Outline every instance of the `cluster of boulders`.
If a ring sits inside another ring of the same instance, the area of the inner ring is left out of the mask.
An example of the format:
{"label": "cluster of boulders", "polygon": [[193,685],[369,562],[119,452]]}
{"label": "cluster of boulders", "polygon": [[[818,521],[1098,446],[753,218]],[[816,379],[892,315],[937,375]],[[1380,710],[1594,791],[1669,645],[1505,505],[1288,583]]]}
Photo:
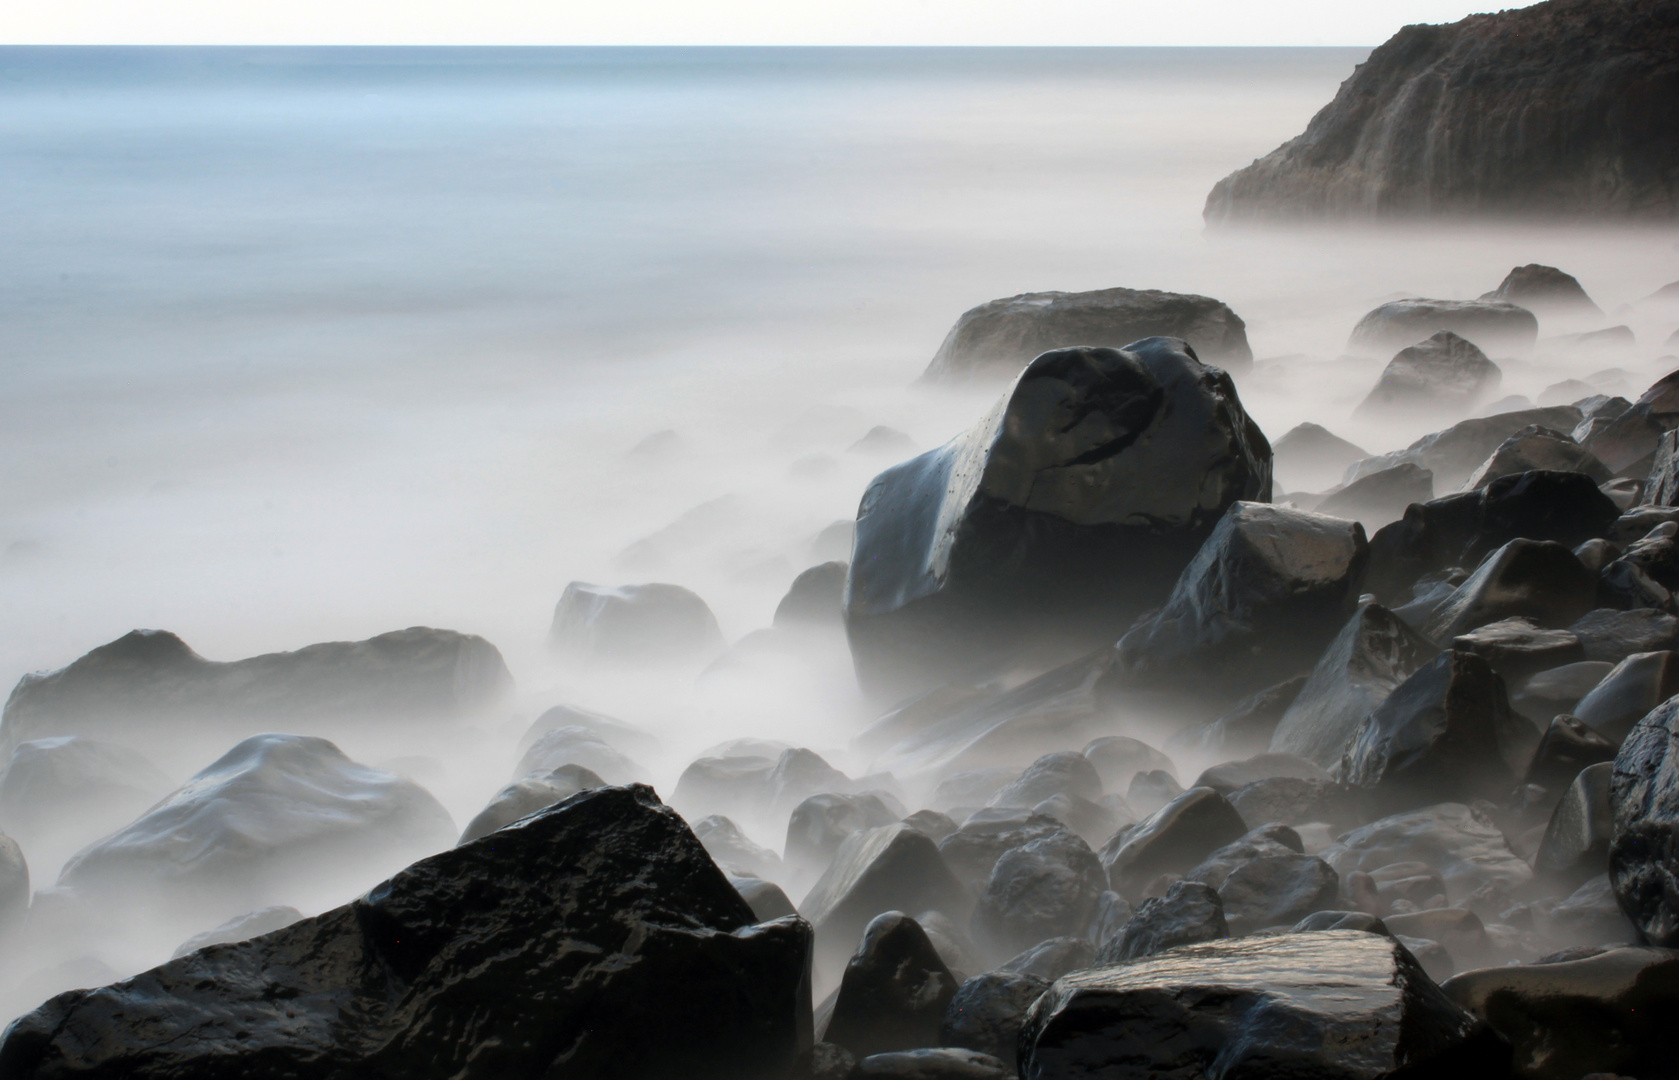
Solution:
{"label": "cluster of boulders", "polygon": [[[0,1042],[4,1077],[571,1077],[899,1080],[1460,1075],[1576,1080],[1587,1074],[1668,1075],[1661,1032],[1679,997],[1679,372],[1630,401],[1599,394],[1462,420],[1379,457],[1313,424],[1269,442],[1212,356],[1248,357],[1240,319],[1207,298],[1112,290],[1018,296],[963,315],[929,374],[1012,374],[995,408],[951,442],[884,470],[861,499],[850,562],[823,561],[798,576],[762,637],[845,646],[880,714],[841,752],[741,737],[686,757],[664,800],[647,784],[663,745],[635,724],[568,703],[524,725],[511,774],[461,829],[411,772],[346,754],[371,728],[465,740],[464,722],[493,714],[512,687],[499,651],[480,638],[425,628],[223,664],[202,659],[171,633],[138,631],[15,688],[1,722],[0,825],[24,843],[0,836],[0,958],[84,934],[174,934],[173,958],[90,974],[14,1022]],[[1500,371],[1483,350],[1531,346],[1536,308],[1592,304],[1567,274],[1527,265],[1482,301],[1387,303],[1357,325],[1354,347],[1398,350],[1363,409],[1457,418],[1495,389]],[[623,677],[714,669],[732,654],[706,601],[678,585],[571,583],[556,606],[548,643],[564,665]],[[76,841],[52,885],[31,890],[25,856]],[[179,784],[153,762],[179,759],[169,739],[221,755]],[[1319,494],[1282,492],[1273,467],[1342,484]]]}

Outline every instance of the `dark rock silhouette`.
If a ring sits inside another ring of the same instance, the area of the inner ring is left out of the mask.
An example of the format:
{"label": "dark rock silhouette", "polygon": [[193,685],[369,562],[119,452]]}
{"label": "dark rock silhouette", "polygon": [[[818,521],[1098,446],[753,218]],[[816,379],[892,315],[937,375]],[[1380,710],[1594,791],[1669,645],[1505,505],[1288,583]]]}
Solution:
{"label": "dark rock silhouette", "polygon": [[1673,178],[1679,171],[1679,92],[1671,79],[1679,54],[1679,26],[1671,3],[1626,4],[1594,0],[1552,0],[1532,7],[1470,17],[1449,25],[1407,25],[1369,56],[1301,135],[1214,185],[1203,212],[1209,224],[1268,219],[1388,219],[1423,215],[1512,214],[1553,217],[1672,216],[1679,206]]}
{"label": "dark rock silhouette", "polygon": [[970,1049],[997,1057],[1012,1068],[1016,1064],[1019,1032],[1025,1012],[1050,985],[1050,980],[1023,973],[995,971],[973,977],[963,983],[947,1006],[940,1033],[940,1045]]}
{"label": "dark rock silhouette", "polygon": [[946,1008],[959,986],[917,921],[901,912],[889,910],[870,921],[846,967],[823,1040],[845,1048],[859,1058],[879,1053],[937,1046]]}
{"label": "dark rock silhouette", "polygon": [[926,371],[928,380],[978,376],[1004,379],[1013,378],[1035,357],[1050,350],[1086,346],[1117,348],[1149,337],[1184,338],[1205,362],[1240,375],[1251,367],[1252,357],[1243,322],[1227,305],[1208,297],[1149,290],[1114,288],[1080,293],[1052,292],[1032,293],[991,301],[965,312],[950,331]]}
{"label": "dark rock silhouette", "polygon": [[251,941],[209,947],[112,986],[64,993],[14,1024],[0,1046],[0,1074],[25,1080],[70,1075],[265,1080],[305,1075],[323,1080],[355,1080],[378,1075],[451,1075],[465,1080],[542,1075],[558,1070],[608,1079],[782,1077],[810,1044],[809,927],[794,917],[762,924],[683,824],[647,787],[590,790],[489,837],[415,863],[359,900]]}
{"label": "dark rock silhouette", "polygon": [[859,506],[856,547],[847,589],[846,623],[859,676],[869,692],[894,698],[983,668],[1026,649],[1061,648],[1063,659],[1116,639],[1138,612],[1159,600],[1231,503],[1270,493],[1270,445],[1243,409],[1228,374],[1201,364],[1179,339],[1149,338],[1121,350],[1077,347],[1046,353],[1032,361],[1000,404],[962,437],[876,476]]}

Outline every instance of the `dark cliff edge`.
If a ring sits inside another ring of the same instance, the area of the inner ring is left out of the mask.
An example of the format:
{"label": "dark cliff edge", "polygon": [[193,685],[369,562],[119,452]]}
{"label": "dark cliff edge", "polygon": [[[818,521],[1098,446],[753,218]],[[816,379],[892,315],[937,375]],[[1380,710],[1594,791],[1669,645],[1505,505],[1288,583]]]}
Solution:
{"label": "dark cliff edge", "polygon": [[1449,25],[1408,25],[1372,53],[1300,135],[1213,186],[1203,211],[1208,225],[1284,220],[1350,221],[1443,216],[1642,218],[1679,216],[1679,0],[1548,0],[1533,7],[1474,16]]}

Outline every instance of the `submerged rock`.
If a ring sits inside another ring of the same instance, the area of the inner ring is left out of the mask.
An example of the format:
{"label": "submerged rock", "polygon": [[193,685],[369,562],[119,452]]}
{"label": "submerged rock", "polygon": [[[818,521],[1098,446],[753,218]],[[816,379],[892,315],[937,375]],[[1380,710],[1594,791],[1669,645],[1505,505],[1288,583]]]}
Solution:
{"label": "submerged rock", "polygon": [[1367,545],[1362,526],[1332,517],[1254,502],[1239,502],[1230,507],[1184,572],[1161,608],[1128,631],[1118,644],[1118,673],[1127,685],[1166,685],[1204,695],[1242,696],[1275,682],[1277,675],[1307,669],[1340,627],[1354,601]]}
{"label": "submerged rock", "polygon": [[1020,1071],[1023,1080],[1121,1079],[1161,1077],[1315,1076],[1368,1080],[1399,1075],[1496,1076],[1507,1066],[1508,1051],[1488,1027],[1442,993],[1403,946],[1386,937],[1350,929],[1229,940],[1189,945],[1131,963],[1071,974],[1058,981],[1029,1011],[1022,1030]]}
{"label": "submerged rock", "polygon": [[1114,288],[1087,292],[1039,292],[991,301],[965,312],[949,332],[924,375],[931,380],[971,377],[1013,378],[1037,356],[1051,350],[1082,346],[1120,347],[1150,337],[1183,338],[1209,363],[1239,374],[1251,368],[1252,357],[1243,322],[1227,305],[1208,297],[1148,290]]}
{"label": "submerged rock", "polygon": [[23,1080],[78,1074],[147,1078],[224,1077],[269,1080],[306,1075],[321,1080],[356,1080],[375,1075],[447,1075],[467,1080],[568,1073],[602,1077],[734,1079],[785,1075],[809,1044],[809,928],[795,918],[761,924],[682,822],[644,786],[588,791],[486,838],[415,863],[359,900],[251,941],[213,946],[111,986],[62,994],[14,1024],[0,1046],[0,1073]]}
{"label": "submerged rock", "polygon": [[1447,25],[1408,25],[1371,53],[1300,135],[1213,186],[1203,214],[1209,224],[1271,219],[1364,220],[1483,214],[1554,218],[1672,218],[1674,207],[1670,178],[1675,167],[1672,117],[1679,113],[1679,95],[1666,80],[1674,51],[1671,12],[1665,5],[1637,6],[1577,1],[1474,15]]}
{"label": "submerged rock", "polygon": [[705,601],[690,590],[674,584],[656,583],[607,587],[576,581],[569,583],[556,606],[550,633],[551,647],[578,662],[623,664],[635,666],[702,662],[723,651],[725,643],[715,618]]}
{"label": "submerged rock", "polygon": [[57,885],[111,914],[142,912],[167,921],[214,922],[276,902],[316,908],[322,883],[336,871],[370,879],[453,844],[454,827],[446,811],[423,788],[398,775],[355,763],[327,740],[302,736],[264,735],[247,738],[124,829],[80,851],[62,869]]}
{"label": "submerged rock", "polygon": [[181,740],[200,754],[204,738],[223,746],[248,735],[281,729],[306,734],[349,733],[368,723],[415,725],[453,722],[479,715],[505,700],[513,681],[497,649],[481,637],[415,626],[358,642],[333,642],[231,662],[210,661],[198,655],[177,636],[166,631],[137,630],[92,651],[60,670],[23,676],[10,695],[0,722],[0,753],[9,754],[20,743],[45,737],[83,735],[142,748],[150,753]]}
{"label": "submerged rock", "polygon": [[985,668],[1029,647],[1072,655],[1116,639],[1138,612],[1160,600],[1229,505],[1270,491],[1270,445],[1242,408],[1228,374],[1202,365],[1179,339],[1148,338],[1121,349],[1065,348],[1036,357],[987,416],[956,440],[876,476],[859,506],[856,546],[847,592],[846,623],[860,680],[874,695],[899,696]]}
{"label": "submerged rock", "polygon": [[[1355,415],[1461,414],[1496,390],[1502,380],[1502,371],[1475,344],[1446,329],[1399,351],[1387,365],[1374,388],[1355,411]],[[1376,313],[1365,317],[1353,340],[1370,344],[1405,337],[1405,323],[1423,321],[1419,313],[1388,313],[1381,325],[1367,325]],[[1445,321],[1466,321],[1465,313],[1453,312]],[[1431,321],[1441,321],[1443,312],[1433,311]]]}

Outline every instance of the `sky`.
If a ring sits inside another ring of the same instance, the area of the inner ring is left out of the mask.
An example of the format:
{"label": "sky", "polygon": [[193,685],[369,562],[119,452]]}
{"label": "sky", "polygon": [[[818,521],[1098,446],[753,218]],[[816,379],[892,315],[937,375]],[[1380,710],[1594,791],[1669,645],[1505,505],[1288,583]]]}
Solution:
{"label": "sky", "polygon": [[1454,21],[1489,6],[1460,0],[1277,0],[1263,5],[1249,0],[865,0],[474,0],[98,0],[54,0],[50,3],[0,3],[0,42],[7,44],[248,44],[813,45],[1376,45],[1408,23]]}

